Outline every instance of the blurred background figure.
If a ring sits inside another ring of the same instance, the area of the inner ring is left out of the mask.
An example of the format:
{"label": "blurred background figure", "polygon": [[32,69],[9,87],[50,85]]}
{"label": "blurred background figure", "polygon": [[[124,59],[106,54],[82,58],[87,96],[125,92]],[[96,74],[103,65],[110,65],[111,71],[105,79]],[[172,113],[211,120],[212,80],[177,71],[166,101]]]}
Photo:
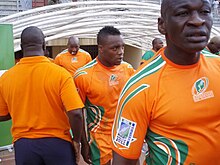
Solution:
{"label": "blurred background figure", "polygon": [[218,55],[220,55],[220,36],[216,36],[212,38],[204,49],[203,51],[205,51]]}
{"label": "blurred background figure", "polygon": [[163,47],[163,41],[159,38],[155,38],[152,42],[152,49],[145,52],[146,53],[142,56],[142,60],[140,64],[144,63],[143,62],[148,60],[153,57],[156,52]]}
{"label": "blurred background figure", "polygon": [[77,37],[73,36],[71,36],[68,40],[67,46],[67,50],[62,51],[62,52],[55,57],[55,64],[59,65],[63,67],[72,75],[74,74],[77,69],[83,66],[92,60],[91,55],[87,52],[81,49],[80,48],[79,40]]}

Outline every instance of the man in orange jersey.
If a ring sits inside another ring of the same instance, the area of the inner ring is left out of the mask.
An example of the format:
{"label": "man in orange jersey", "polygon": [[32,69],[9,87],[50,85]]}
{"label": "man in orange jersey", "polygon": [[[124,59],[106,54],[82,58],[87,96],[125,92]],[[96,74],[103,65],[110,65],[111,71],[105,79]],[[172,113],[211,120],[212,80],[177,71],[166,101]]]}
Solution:
{"label": "man in orange jersey", "polygon": [[63,67],[72,75],[74,75],[75,71],[79,68],[83,66],[92,60],[90,55],[88,52],[84,51],[81,49],[79,49],[80,45],[79,44],[79,40],[77,37],[73,36],[69,38],[68,41],[67,48],[68,46],[68,51],[64,51],[57,55],[54,62],[56,62],[54,63]]}
{"label": "man in orange jersey", "polygon": [[135,164],[140,155],[143,142],[146,136],[148,147],[146,159],[147,165],[185,164],[183,165],[219,165],[220,161],[219,157],[220,149],[219,136],[220,138],[220,100],[220,88],[219,84],[220,80],[220,57],[212,54],[202,54],[201,52],[207,44],[209,38],[212,25],[211,5],[209,0],[163,0],[161,7],[161,16],[158,20],[158,29],[166,38],[167,47],[160,50],[150,62],[141,66],[132,77],[128,80],[121,93],[118,104],[112,132],[112,143],[114,152],[113,157],[113,165],[131,165]]}
{"label": "man in orange jersey", "polygon": [[[123,61],[124,49],[124,42],[121,34],[119,30],[111,26],[106,26],[100,30],[97,36],[98,49],[99,53],[96,59],[95,59],[83,67],[77,70],[74,76],[74,79],[80,95],[84,103],[86,108],[87,118],[87,126],[89,134],[88,139],[90,146],[91,152],[91,156],[92,164],[97,165],[105,165],[109,164],[112,158],[111,139],[111,130],[114,118],[116,107],[120,92],[127,79],[133,74],[134,70],[131,65]],[[89,153],[82,147],[82,155],[87,158],[90,157],[84,153]],[[82,141],[82,143],[87,143],[86,141]]]}
{"label": "man in orange jersey", "polygon": [[[79,152],[82,127],[82,115],[81,108],[84,106],[78,94],[71,75],[63,68],[52,63],[44,56],[45,42],[43,33],[39,28],[32,26],[23,30],[21,37],[21,46],[24,56],[19,63],[4,73],[0,78],[0,121],[12,119],[12,133],[15,150],[15,159],[17,165],[22,165],[26,164],[31,165],[74,165],[79,159]],[[74,135],[73,140],[72,139],[70,133],[70,126]]]}

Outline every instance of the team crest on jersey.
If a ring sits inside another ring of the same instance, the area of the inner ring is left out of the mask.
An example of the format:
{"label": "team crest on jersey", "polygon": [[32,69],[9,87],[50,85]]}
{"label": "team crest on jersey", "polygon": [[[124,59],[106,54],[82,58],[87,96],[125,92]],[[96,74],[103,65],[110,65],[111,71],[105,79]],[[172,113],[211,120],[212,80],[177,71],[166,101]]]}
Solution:
{"label": "team crest on jersey", "polygon": [[135,130],[136,126],[136,122],[131,121],[125,118],[121,117],[119,124],[119,127],[116,134],[114,141],[119,144],[125,147],[125,148],[129,148],[131,143],[135,141],[135,138],[133,137]]}
{"label": "team crest on jersey", "polygon": [[114,74],[112,74],[109,79],[109,85],[112,86],[119,84],[119,81],[117,80],[118,78],[118,76]]}
{"label": "team crest on jersey", "polygon": [[207,77],[203,77],[199,79],[198,79],[194,84],[192,88],[192,93],[194,102],[198,102],[206,99],[214,97],[214,94],[212,90],[210,91],[206,91],[208,87],[209,83],[209,81]]}
{"label": "team crest on jersey", "polygon": [[72,63],[78,62],[77,57],[73,57],[71,60]]}

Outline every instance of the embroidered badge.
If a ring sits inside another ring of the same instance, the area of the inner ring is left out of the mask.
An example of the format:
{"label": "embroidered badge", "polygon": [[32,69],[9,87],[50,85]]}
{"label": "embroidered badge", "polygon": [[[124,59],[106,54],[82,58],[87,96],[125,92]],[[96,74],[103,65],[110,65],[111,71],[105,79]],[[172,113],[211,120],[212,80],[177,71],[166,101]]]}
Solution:
{"label": "embroidered badge", "polygon": [[71,60],[72,63],[78,62],[77,57],[73,57]]}
{"label": "embroidered badge", "polygon": [[117,80],[118,76],[114,74],[112,74],[109,79],[109,85],[111,86],[119,84],[119,81]]}
{"label": "embroidered badge", "polygon": [[114,140],[117,143],[127,148],[129,148],[131,143],[136,139],[133,137],[135,130],[136,126],[136,122],[133,122],[125,118],[121,117],[119,124],[119,127],[117,131],[116,136]]}
{"label": "embroidered badge", "polygon": [[209,81],[207,77],[203,77],[199,79],[194,83],[194,84],[192,88],[192,93],[194,102],[198,102],[206,99],[214,97],[214,94],[212,90],[208,91],[206,91],[208,87],[209,83]]}

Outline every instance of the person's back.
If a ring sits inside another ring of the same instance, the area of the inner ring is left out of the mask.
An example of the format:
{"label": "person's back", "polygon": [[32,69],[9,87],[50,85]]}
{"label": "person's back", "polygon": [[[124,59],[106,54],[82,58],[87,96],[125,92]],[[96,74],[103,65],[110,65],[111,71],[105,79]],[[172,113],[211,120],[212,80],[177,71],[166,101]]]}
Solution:
{"label": "person's back", "polygon": [[[15,154],[16,164],[47,164],[62,163],[73,165],[75,162],[74,152],[72,146],[72,138],[70,134],[70,122],[74,135],[74,141],[79,142],[81,135],[82,121],[81,108],[84,106],[80,99],[71,76],[66,70],[50,62],[44,55],[44,51],[45,45],[44,36],[41,30],[36,27],[29,27],[24,29],[21,35],[21,45],[24,55],[20,62],[0,77],[0,121],[4,120],[4,116],[10,115],[12,119],[12,131],[13,141],[15,148]],[[59,152],[55,147],[56,146],[61,150],[65,149],[66,153]],[[79,130],[74,128],[77,122]]]}
{"label": "person's back", "polygon": [[74,75],[75,71],[79,68],[83,66],[92,60],[90,54],[87,52],[81,49],[79,49],[80,45],[79,44],[79,40],[78,38],[73,36],[68,39],[67,47],[68,47],[67,51],[64,51],[59,54],[55,57],[54,63],[63,67],[72,75]]}

